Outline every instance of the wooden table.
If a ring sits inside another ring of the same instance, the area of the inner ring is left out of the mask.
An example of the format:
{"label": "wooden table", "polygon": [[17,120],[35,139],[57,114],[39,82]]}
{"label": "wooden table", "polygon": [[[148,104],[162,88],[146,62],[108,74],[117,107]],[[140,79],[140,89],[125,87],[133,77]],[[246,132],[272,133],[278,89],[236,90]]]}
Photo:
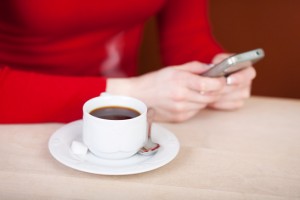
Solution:
{"label": "wooden table", "polygon": [[141,174],[120,176],[110,176],[90,174],[74,170],[59,163],[51,156],[48,150],[48,141],[51,134],[64,124],[34,124],[0,125],[0,200],[15,199],[140,199],[146,200],[177,199],[214,199],[230,200],[241,199],[252,200],[256,199],[273,200],[300,199],[300,100],[256,97],[252,97],[243,109],[237,111],[225,112],[206,110],[202,112],[196,117],[184,123],[178,124],[163,124],[161,125],[172,131],[179,139],[181,146],[178,156],[170,163],[158,169]]}

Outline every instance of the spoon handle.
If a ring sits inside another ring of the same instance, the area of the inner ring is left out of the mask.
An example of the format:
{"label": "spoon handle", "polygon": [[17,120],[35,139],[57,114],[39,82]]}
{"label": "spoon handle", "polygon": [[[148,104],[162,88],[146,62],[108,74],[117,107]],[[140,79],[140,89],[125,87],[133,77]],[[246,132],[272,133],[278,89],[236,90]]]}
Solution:
{"label": "spoon handle", "polygon": [[152,124],[155,114],[155,110],[153,108],[149,107],[147,111],[147,115],[148,129],[148,138],[152,137],[151,136],[151,130]]}

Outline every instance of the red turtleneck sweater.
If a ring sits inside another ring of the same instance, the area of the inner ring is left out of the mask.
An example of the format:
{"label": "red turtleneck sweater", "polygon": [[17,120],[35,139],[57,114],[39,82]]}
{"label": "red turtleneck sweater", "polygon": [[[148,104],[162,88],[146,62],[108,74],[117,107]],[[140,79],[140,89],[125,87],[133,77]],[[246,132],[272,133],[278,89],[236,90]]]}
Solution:
{"label": "red turtleneck sweater", "polygon": [[138,52],[144,23],[151,17],[156,14],[158,21],[162,59],[164,65],[173,65],[195,60],[209,62],[215,54],[221,52],[221,48],[217,45],[211,35],[207,17],[207,5],[205,0],[113,0],[109,1],[89,0],[82,1],[78,0],[12,0],[8,1],[0,1],[0,123],[56,122],[68,122],[82,117],[82,105],[88,99],[98,95],[106,89],[106,77],[117,76],[132,76],[136,74]]}

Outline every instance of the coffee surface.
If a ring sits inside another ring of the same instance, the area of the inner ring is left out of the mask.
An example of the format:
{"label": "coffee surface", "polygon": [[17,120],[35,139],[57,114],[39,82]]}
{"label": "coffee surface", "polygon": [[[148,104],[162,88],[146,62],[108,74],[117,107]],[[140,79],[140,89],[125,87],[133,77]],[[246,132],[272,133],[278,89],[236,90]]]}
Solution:
{"label": "coffee surface", "polygon": [[133,118],[139,116],[140,114],[139,112],[131,108],[126,107],[114,106],[110,106],[106,107],[103,107],[97,108],[91,111],[90,114],[94,116],[102,119],[115,120],[124,120]]}

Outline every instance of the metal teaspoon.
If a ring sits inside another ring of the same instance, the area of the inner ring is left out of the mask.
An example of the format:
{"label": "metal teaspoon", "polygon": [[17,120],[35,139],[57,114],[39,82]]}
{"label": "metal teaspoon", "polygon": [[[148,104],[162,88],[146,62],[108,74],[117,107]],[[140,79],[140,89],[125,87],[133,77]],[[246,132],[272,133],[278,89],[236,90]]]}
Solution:
{"label": "metal teaspoon", "polygon": [[147,156],[152,155],[157,152],[160,146],[158,143],[154,143],[151,138],[151,130],[152,124],[155,114],[155,110],[152,108],[148,108],[147,112],[148,130],[148,139],[146,143],[138,152],[139,154]]}

